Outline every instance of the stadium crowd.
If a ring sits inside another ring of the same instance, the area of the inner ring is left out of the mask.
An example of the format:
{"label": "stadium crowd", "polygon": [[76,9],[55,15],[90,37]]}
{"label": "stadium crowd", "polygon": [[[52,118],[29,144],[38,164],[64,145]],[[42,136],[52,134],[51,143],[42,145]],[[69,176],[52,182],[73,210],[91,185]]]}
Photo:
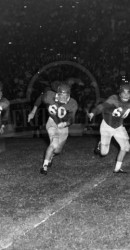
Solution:
{"label": "stadium crowd", "polygon": [[[130,35],[129,31],[130,29],[128,1],[125,0],[123,6],[121,1],[99,1],[94,0],[92,1],[81,1],[79,10],[75,5],[71,7],[75,7],[75,12],[72,14],[73,8],[71,8],[69,3],[66,4],[66,8],[60,8],[60,12],[54,9],[49,10],[48,20],[46,16],[46,25],[48,29],[43,36],[38,33],[42,26],[39,26],[40,22],[39,20],[35,21],[35,15],[32,20],[36,22],[36,28],[30,27],[30,34],[27,36],[26,32],[27,20],[17,22],[15,27],[11,23],[11,19],[8,24],[10,28],[9,34],[5,34],[8,36],[17,37],[18,43],[4,44],[3,47],[7,51],[2,58],[4,60],[0,70],[0,79],[4,84],[4,92],[6,97],[10,100],[25,98],[28,85],[31,79],[42,66],[54,61],[68,59],[78,62],[91,72],[97,81],[100,91],[101,97],[105,98],[116,91],[123,75],[128,74],[129,70],[130,45],[129,42]],[[80,112],[83,105],[83,99],[79,97],[80,104],[79,102]],[[17,17],[17,8],[12,9],[14,17]],[[50,85],[51,80],[59,80],[57,79],[51,79],[51,71],[49,77],[47,80]],[[57,27],[59,22],[62,23],[58,34]],[[22,10],[21,15],[25,15],[26,10]],[[76,41],[74,46],[72,48],[73,41]],[[79,91],[78,96],[82,94],[80,89]],[[23,27],[23,31],[20,30],[19,27]],[[64,18],[67,13],[68,18]],[[47,48],[46,44],[49,44],[49,48]],[[65,77],[62,71],[62,77]],[[42,10],[47,13],[47,10]],[[71,30],[74,30],[73,35]],[[71,72],[69,72],[70,76],[71,78]]]}

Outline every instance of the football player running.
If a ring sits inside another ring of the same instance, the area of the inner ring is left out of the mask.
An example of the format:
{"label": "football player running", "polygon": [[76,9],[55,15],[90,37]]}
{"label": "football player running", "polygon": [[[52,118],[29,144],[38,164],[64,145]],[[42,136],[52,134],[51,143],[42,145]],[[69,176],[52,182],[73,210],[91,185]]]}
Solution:
{"label": "football player running", "polygon": [[52,162],[52,160],[55,154],[59,154],[61,152],[64,145],[67,139],[69,131],[69,127],[74,121],[75,116],[78,106],[76,100],[70,97],[70,93],[71,91],[70,87],[66,84],[65,83],[61,83],[58,87],[56,92],[49,90],[45,93],[40,95],[37,99],[32,110],[28,116],[28,121],[29,123],[31,119],[33,119],[38,108],[41,104],[43,101],[46,105],[48,110],[49,116],[46,126],[50,141],[50,143],[46,151],[44,160],[43,165],[40,170],[41,175],[42,174],[47,175],[48,166],[50,166]]}
{"label": "football player running", "polygon": [[119,95],[113,95],[108,98],[104,103],[100,104],[88,114],[90,121],[96,115],[100,113],[102,113],[103,117],[100,127],[100,132],[101,140],[98,144],[97,151],[103,156],[107,155],[109,151],[111,139],[113,136],[119,145],[120,149],[117,158],[116,164],[113,172],[116,173],[125,173],[127,172],[122,169],[122,163],[125,156],[128,151],[130,150],[129,137],[125,127],[123,125],[123,120],[129,115],[130,111],[130,83],[125,83],[120,86],[120,88]]}

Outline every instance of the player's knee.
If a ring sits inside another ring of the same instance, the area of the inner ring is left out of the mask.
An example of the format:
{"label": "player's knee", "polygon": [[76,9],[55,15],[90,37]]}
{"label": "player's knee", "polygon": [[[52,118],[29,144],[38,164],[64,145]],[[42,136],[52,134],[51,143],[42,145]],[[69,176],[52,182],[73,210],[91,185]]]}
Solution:
{"label": "player's knee", "polygon": [[53,152],[56,154],[60,154],[62,150],[63,147],[58,143],[57,142],[53,142],[51,145],[52,149],[53,147]]}
{"label": "player's knee", "polygon": [[62,148],[57,147],[54,152],[56,153],[54,154],[60,154],[62,150]]}
{"label": "player's knee", "polygon": [[106,156],[109,152],[109,145],[101,145],[101,154],[102,156]]}
{"label": "player's knee", "polygon": [[51,145],[51,146],[54,152],[58,147],[59,145],[59,143],[57,139],[53,139],[50,145]]}
{"label": "player's knee", "polygon": [[101,151],[101,156],[105,156],[109,153],[108,152]]}
{"label": "player's knee", "polygon": [[121,146],[121,150],[124,151],[129,152],[130,150],[130,144],[129,143]]}
{"label": "player's knee", "polygon": [[64,146],[65,142],[61,142],[63,143],[59,143],[55,149],[55,154],[60,154]]}
{"label": "player's knee", "polygon": [[56,151],[58,147],[58,144],[56,143],[52,143],[51,146],[52,147],[54,151]]}

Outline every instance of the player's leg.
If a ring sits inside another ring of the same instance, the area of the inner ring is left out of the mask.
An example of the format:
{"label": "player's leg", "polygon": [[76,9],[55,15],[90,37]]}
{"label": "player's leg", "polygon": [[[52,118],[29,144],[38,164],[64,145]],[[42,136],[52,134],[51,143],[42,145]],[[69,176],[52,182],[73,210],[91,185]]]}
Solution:
{"label": "player's leg", "polygon": [[55,154],[55,148],[56,150],[58,143],[59,145],[59,139],[57,135],[56,129],[50,129],[48,133],[50,136],[49,135],[50,139],[50,143],[46,151],[44,161],[47,161],[45,162],[49,164],[51,163],[53,158]]}
{"label": "player's leg", "polygon": [[126,127],[121,126],[117,131],[115,135],[114,136],[114,137],[120,146],[120,150],[118,155],[117,157],[117,161],[115,166],[114,173],[126,173],[126,171],[123,171],[121,167],[122,167],[122,165],[124,158],[126,154],[130,149],[129,138],[128,134],[125,128]]}
{"label": "player's leg", "polygon": [[[53,158],[55,154],[55,150],[58,144],[59,138],[57,137],[57,133],[55,128],[50,128],[48,132],[50,139],[50,143],[46,151],[44,160],[42,169],[41,170],[40,172],[44,174],[48,174],[47,173],[47,170],[50,165],[51,165],[52,161]],[[44,171],[42,171],[43,168]],[[45,170],[45,173],[44,172]]]}
{"label": "player's leg", "polygon": [[68,128],[64,128],[60,129],[56,126],[54,126],[48,127],[47,125],[47,129],[50,140],[50,143],[46,151],[44,160],[43,165],[40,171],[41,173],[46,175],[47,173],[48,168],[51,163],[54,156],[55,155],[60,153],[61,152],[64,145],[68,136]]}
{"label": "player's leg", "polygon": [[52,119],[49,119],[47,123],[46,127],[50,141],[50,143],[45,153],[43,164],[42,169],[41,167],[40,172],[43,174],[47,174],[47,170],[48,166],[50,166],[51,163],[54,155],[55,153],[55,148],[56,148],[58,143],[59,143],[58,133],[58,129],[56,124],[54,123]]}
{"label": "player's leg", "polygon": [[54,155],[60,154],[65,143],[67,139],[68,135],[68,127],[62,128],[58,128],[57,126],[52,128],[52,127],[48,129],[48,133],[50,138],[50,144],[48,148],[46,153],[46,157],[49,161],[49,163],[52,159]]}
{"label": "player's leg", "polygon": [[57,146],[55,149],[55,154],[57,154],[61,153],[62,150],[65,144],[68,137],[68,127],[64,127],[66,128],[60,128],[58,129],[59,139]]}
{"label": "player's leg", "polygon": [[111,129],[111,127],[107,125],[107,123],[103,120],[100,126],[100,130],[101,140],[99,145],[100,147],[100,152],[101,156],[106,156],[109,152],[110,144],[113,133],[113,129]]}

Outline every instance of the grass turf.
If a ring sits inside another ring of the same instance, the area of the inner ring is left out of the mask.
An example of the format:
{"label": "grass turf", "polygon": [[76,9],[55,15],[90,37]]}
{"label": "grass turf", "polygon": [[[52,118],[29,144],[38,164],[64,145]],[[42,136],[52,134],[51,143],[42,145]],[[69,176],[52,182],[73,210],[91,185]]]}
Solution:
{"label": "grass turf", "polygon": [[[117,152],[117,148],[113,145],[108,157],[100,159],[92,154],[96,143],[96,138],[91,137],[85,137],[69,138],[62,154],[55,159],[52,167],[46,177],[39,174],[39,167],[41,167],[43,151],[47,148],[46,140],[42,139],[6,139],[6,151],[2,154],[0,159],[1,163],[0,175],[1,195],[1,206],[0,210],[1,214],[1,247],[11,244],[12,249],[36,249],[34,240],[41,225],[34,232],[34,226],[45,219],[50,218],[44,225],[46,229],[44,236],[46,243],[44,247],[37,249],[59,249],[63,243],[62,249],[96,249],[94,245],[98,242],[100,249],[113,249],[114,246],[119,248],[120,244],[126,245],[130,243],[127,238],[129,223],[128,225],[129,211],[129,204],[128,200],[129,192],[129,188],[128,177],[118,176],[110,178],[114,165]],[[92,191],[95,183],[100,183],[108,173],[108,183],[101,187],[99,192]],[[113,223],[115,217],[116,218],[119,212],[120,230],[116,230],[118,223]],[[43,239],[41,233],[39,233],[39,244],[42,244]],[[77,219],[80,215],[83,216],[81,225]],[[129,163],[129,155],[125,162],[127,167]],[[64,219],[61,207],[65,212],[65,221],[62,223]],[[27,235],[24,240],[18,239],[25,234]],[[118,240],[122,233],[124,241]],[[60,232],[64,232],[60,238],[58,226],[60,228]],[[54,225],[50,221],[57,218]],[[107,222],[107,224],[102,223],[104,217]],[[69,219],[70,224],[68,224],[68,214],[70,210]],[[70,232],[73,227],[73,238]],[[51,214],[54,214],[54,218],[51,219]],[[118,194],[119,199],[116,199],[116,194]],[[95,221],[92,215],[95,213]],[[87,219],[83,217],[87,213]],[[84,237],[86,231],[88,232],[86,237]],[[26,248],[26,240],[28,244],[28,248]],[[55,236],[56,240],[51,240]],[[21,242],[25,242],[24,247]],[[88,248],[84,248],[86,243]],[[124,197],[121,196],[121,190]],[[55,214],[55,211],[61,212]],[[76,232],[75,227],[79,229]],[[88,243],[91,238],[91,244]],[[28,232],[32,231],[33,235]],[[51,248],[48,246],[52,243]],[[92,228],[89,224],[93,224]],[[55,227],[57,228],[53,234]],[[126,238],[123,236],[126,233]],[[96,200],[98,197],[98,203]],[[124,229],[125,224],[126,231]]]}

